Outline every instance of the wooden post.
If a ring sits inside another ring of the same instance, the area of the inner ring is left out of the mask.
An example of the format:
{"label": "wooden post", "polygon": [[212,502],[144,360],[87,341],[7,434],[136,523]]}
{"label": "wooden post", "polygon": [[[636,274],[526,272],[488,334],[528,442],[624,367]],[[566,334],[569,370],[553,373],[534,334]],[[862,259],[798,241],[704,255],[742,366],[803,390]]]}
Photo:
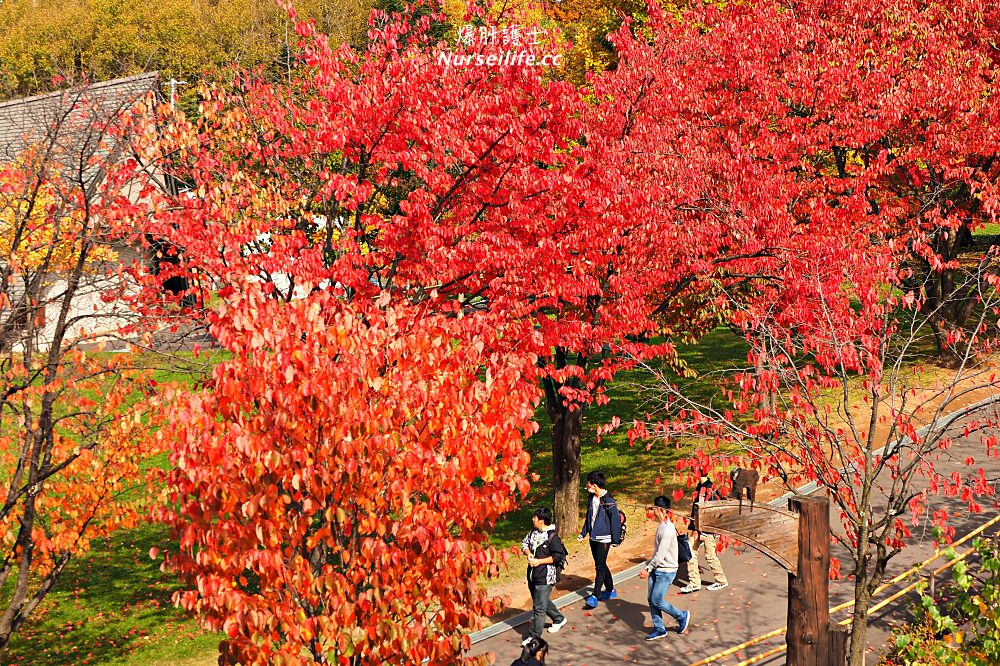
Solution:
{"label": "wooden post", "polygon": [[699,530],[733,536],[772,558],[788,572],[787,666],[845,666],[849,633],[846,628],[830,626],[829,617],[829,576],[830,554],[829,499],[824,497],[795,496],[789,500],[789,510],[759,504],[744,514],[735,500],[702,502],[699,507],[695,520]]}
{"label": "wooden post", "polygon": [[829,589],[828,581],[830,560],[829,499],[824,497],[795,496],[789,500],[789,508],[799,514],[798,537],[799,541],[797,575],[788,574],[788,597],[787,640],[788,652],[787,666],[826,666],[829,662]]}
{"label": "wooden post", "polygon": [[828,629],[828,637],[829,663],[833,666],[845,666],[847,659],[847,652],[849,633],[848,627],[831,624]]}

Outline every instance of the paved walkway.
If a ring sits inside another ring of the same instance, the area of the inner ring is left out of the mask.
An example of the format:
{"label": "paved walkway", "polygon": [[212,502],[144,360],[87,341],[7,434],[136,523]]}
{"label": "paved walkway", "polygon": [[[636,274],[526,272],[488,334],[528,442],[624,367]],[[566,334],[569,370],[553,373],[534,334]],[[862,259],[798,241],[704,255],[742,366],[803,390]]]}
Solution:
{"label": "paved walkway", "polygon": [[[752,550],[739,554],[727,549],[720,557],[731,581],[728,589],[712,592],[703,590],[691,595],[681,595],[677,583],[672,587],[668,598],[676,607],[693,613],[688,635],[669,634],[667,638],[647,643],[642,637],[651,630],[646,596],[647,582],[634,577],[617,586],[619,598],[601,604],[591,612],[578,602],[564,609],[569,621],[559,634],[543,636],[551,643],[549,664],[572,666],[603,666],[610,662],[643,664],[664,663],[687,664],[786,624],[787,574],[768,558]],[[498,664],[507,665],[520,654],[520,644],[527,632],[527,624],[476,645],[472,653],[494,652]],[[757,653],[783,643],[782,636],[760,646]],[[683,564],[678,578],[685,579],[686,571]],[[669,630],[674,622],[668,616],[665,620]],[[705,585],[711,582],[711,574],[707,573]],[[736,663],[736,659],[718,663]]]}
{"label": "paved walkway", "polygon": [[[786,625],[787,603],[787,573],[768,558],[748,548],[743,552],[728,550],[720,555],[731,584],[727,589],[712,592],[705,590],[683,596],[676,581],[667,599],[679,609],[692,611],[691,626],[688,635],[669,634],[666,638],[648,643],[642,637],[651,630],[646,595],[646,582],[634,577],[617,585],[620,598],[601,604],[593,611],[585,609],[579,600],[563,609],[570,622],[557,634],[544,634],[550,645],[549,666],[606,666],[612,663],[657,664],[690,664]],[[869,664],[875,663],[893,622],[902,620],[915,597],[911,592],[872,616],[868,632]],[[529,629],[526,624],[475,644],[471,654],[494,653],[500,666],[505,666],[520,655],[520,644]],[[913,527],[913,544],[890,562],[887,578],[892,578],[933,554],[930,524]],[[984,507],[984,514],[969,515],[960,500],[936,497],[935,508],[945,508],[952,513],[957,539],[998,514],[996,503]],[[939,472],[967,471],[964,460],[973,447],[960,441],[939,463]],[[730,665],[783,644],[785,636],[781,635],[713,663]],[[831,606],[853,598],[852,580],[831,581]],[[1000,461],[980,459],[974,467],[984,467],[995,488],[1000,490]],[[784,652],[758,663],[784,664]],[[703,566],[703,586],[712,582],[712,574]],[[839,528],[839,515],[831,514],[831,526]],[[1000,534],[995,524],[985,534]],[[683,564],[677,579],[687,578]],[[834,620],[846,619],[846,613],[835,614]],[[877,597],[875,602],[890,595],[891,590]],[[675,626],[671,618],[666,618],[668,629]],[[912,577],[892,590],[914,581]]]}

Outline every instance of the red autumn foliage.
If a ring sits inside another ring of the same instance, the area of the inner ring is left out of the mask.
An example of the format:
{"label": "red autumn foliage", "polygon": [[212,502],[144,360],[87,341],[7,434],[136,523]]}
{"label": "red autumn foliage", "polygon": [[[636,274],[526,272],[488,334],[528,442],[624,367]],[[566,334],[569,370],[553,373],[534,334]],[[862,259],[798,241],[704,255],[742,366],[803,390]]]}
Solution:
{"label": "red autumn foliage", "polygon": [[[154,211],[143,229],[178,260],[149,281],[141,303],[150,314],[177,316],[156,286],[174,275],[186,277],[203,304],[214,291],[223,315],[204,312],[215,337],[238,356],[218,370],[209,392],[181,401],[178,431],[174,473],[167,479],[183,506],[162,516],[182,535],[182,553],[172,564],[197,587],[180,600],[230,636],[223,658],[264,663],[279,657],[383,664],[401,655],[451,664],[469,644],[463,633],[499,607],[479,588],[478,577],[495,573],[501,557],[481,545],[494,521],[527,492],[523,430],[531,430],[540,339],[529,316],[533,294],[555,303],[574,292],[545,295],[553,276],[541,271],[542,287],[518,284],[548,247],[543,239],[563,222],[562,189],[573,180],[558,169],[577,149],[579,96],[570,85],[546,82],[531,68],[449,70],[438,65],[420,23],[386,23],[365,54],[333,50],[307,26],[301,26],[305,62],[288,83],[268,83],[249,75],[236,92],[206,89],[202,115],[195,123],[176,118],[159,141],[136,145],[142,161],[161,165],[191,186],[176,198],[149,191]],[[388,293],[394,306],[371,304]],[[520,294],[506,302],[497,294]]]}
{"label": "red autumn foliage", "polygon": [[[652,10],[637,39],[626,29],[615,36],[619,65],[582,92],[527,68],[442,67],[437,57],[447,47],[424,38],[428,20],[373,23],[372,44],[364,54],[331,49],[325,38],[302,25],[304,65],[279,84],[247,76],[235,93],[207,89],[201,119],[174,123],[151,159],[169,154],[191,190],[157,210],[149,231],[182,250],[176,270],[202,289],[256,290],[289,308],[325,293],[323,304],[368,312],[367,303],[383,291],[435,317],[473,310],[504,334],[482,340],[489,350],[525,344],[541,358],[552,429],[557,521],[564,530],[576,522],[582,404],[595,399],[620,367],[673,349],[641,342],[654,332],[671,338],[724,321],[749,336],[754,372],[741,375],[724,396],[756,423],[739,438],[768,445],[782,419],[819,414],[810,404],[817,389],[861,372],[878,401],[884,398],[886,340],[900,330],[896,312],[918,313],[939,338],[942,326],[912,276],[940,276],[949,265],[935,248],[950,233],[995,215],[995,120],[990,114],[995,16],[964,3],[953,6],[843,2],[696,7],[674,20]],[[822,427],[768,458],[786,474],[820,478]],[[687,405],[681,429],[725,438],[731,418]],[[790,407],[775,399],[783,377],[795,378]],[[848,459],[860,452],[834,432]],[[223,622],[225,603],[209,610],[213,622]],[[255,333],[262,345],[269,323],[262,319]],[[930,271],[910,270],[919,259]],[[380,635],[365,647],[379,651]]]}
{"label": "red autumn foliage", "polygon": [[537,68],[441,66],[440,58],[450,47],[427,40],[428,18],[412,21],[405,17],[373,22],[372,43],[364,54],[332,49],[324,37],[301,25],[305,65],[279,84],[247,76],[237,91],[204,90],[203,115],[195,122],[177,121],[157,150],[174,158],[173,167],[190,186],[190,192],[160,206],[149,231],[184,250],[176,269],[209,290],[211,284],[239,284],[247,275],[272,284],[276,298],[289,299],[315,289],[343,290],[352,299],[386,289],[444,312],[465,306],[481,309],[505,325],[515,322],[538,332],[547,410],[551,418],[556,523],[569,532],[577,523],[583,405],[603,398],[604,385],[634,356],[673,355],[672,345],[646,343],[654,333],[702,330],[715,319],[698,278],[746,251],[736,243],[741,229],[725,219],[699,214],[697,169],[702,165],[663,145],[684,140],[683,124],[662,118],[642,80],[647,75],[622,68],[585,91],[545,77]]}
{"label": "red autumn foliage", "polygon": [[[668,415],[655,429],[659,435],[704,437],[704,449],[691,464],[728,466],[734,460],[718,451],[719,442],[740,447],[752,465],[791,489],[808,480],[818,481],[842,511],[844,528],[838,537],[853,561],[845,570],[856,579],[852,663],[864,663],[866,609],[888,561],[906,544],[910,524],[927,512],[928,493],[956,494],[975,512],[988,486],[977,469],[958,476],[941,472],[937,456],[952,444],[943,416],[961,406],[973,389],[995,390],[998,301],[993,247],[958,263],[953,252],[960,231],[995,221],[998,208],[998,122],[996,106],[997,52],[991,38],[1000,24],[1000,14],[977,3],[842,2],[766,2],[691,9],[681,21],[663,20],[637,40],[625,31],[617,36],[623,55],[620,67],[648,73],[652,101],[665,118],[685,125],[689,153],[696,161],[701,213],[738,224],[740,245],[756,256],[739,259],[712,273],[714,295],[727,323],[745,336],[750,348],[747,366],[734,370],[711,405],[699,400],[672,379],[662,378]],[[946,364],[934,386],[920,392],[914,365],[939,362],[941,352]],[[996,454],[988,440],[982,454]],[[642,423],[634,434],[650,433]]]}

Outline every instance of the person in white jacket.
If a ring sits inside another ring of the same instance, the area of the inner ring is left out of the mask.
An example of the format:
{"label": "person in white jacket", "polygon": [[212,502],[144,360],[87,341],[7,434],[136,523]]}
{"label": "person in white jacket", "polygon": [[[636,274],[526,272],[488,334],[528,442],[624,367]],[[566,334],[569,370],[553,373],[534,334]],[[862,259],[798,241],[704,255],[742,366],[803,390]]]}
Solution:
{"label": "person in white jacket", "polygon": [[653,543],[653,554],[640,574],[640,578],[648,580],[648,601],[653,624],[653,631],[644,638],[648,641],[662,638],[668,634],[661,616],[666,613],[678,621],[678,633],[686,633],[690,622],[690,611],[681,611],[668,602],[665,597],[676,575],[678,567],[678,545],[676,528],[671,520],[670,501],[666,496],[660,495],[655,498],[652,506],[646,508],[648,517],[658,523]]}

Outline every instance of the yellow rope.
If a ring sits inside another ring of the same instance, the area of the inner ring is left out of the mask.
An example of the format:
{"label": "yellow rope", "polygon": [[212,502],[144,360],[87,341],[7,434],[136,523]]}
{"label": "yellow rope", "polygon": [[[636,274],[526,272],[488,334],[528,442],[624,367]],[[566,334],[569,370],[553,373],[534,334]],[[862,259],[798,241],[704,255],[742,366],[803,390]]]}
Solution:
{"label": "yellow rope", "polygon": [[[918,580],[869,608],[867,612],[869,615],[879,610],[915,588],[922,582]],[[963,560],[976,551],[975,547],[970,549],[935,570],[932,574],[935,576],[953,566]],[[851,623],[851,617],[839,622],[839,625],[844,626]]]}
{"label": "yellow rope", "polygon": [[783,627],[758,637],[746,642],[730,648],[690,665],[691,666],[704,666],[748,647],[755,645],[768,639],[785,633],[787,627]]}
{"label": "yellow rope", "polygon": [[[734,653],[784,633],[788,630],[786,626],[754,638],[694,663],[689,666],[705,666]],[[934,555],[923,562],[900,574],[891,580],[883,583],[874,591],[873,596],[879,594],[885,590],[908,577],[917,573],[932,562],[940,558],[944,553],[940,549],[936,549]],[[950,548],[956,547],[981,533],[1000,520],[1000,514],[953,543]],[[783,645],[739,663],[737,666],[748,666],[784,650],[787,646]],[[868,614],[875,612],[900,596],[916,587],[917,582],[868,610]],[[855,601],[848,601],[830,609],[831,614],[835,613],[853,606]],[[950,562],[934,572],[936,574],[946,569],[970,554],[971,550]],[[850,624],[849,618],[837,624],[843,625]]]}
{"label": "yellow rope", "polygon": [[760,654],[750,659],[740,662],[738,666],[743,666],[755,663],[776,655],[786,650],[787,646],[788,645],[784,644]]}

